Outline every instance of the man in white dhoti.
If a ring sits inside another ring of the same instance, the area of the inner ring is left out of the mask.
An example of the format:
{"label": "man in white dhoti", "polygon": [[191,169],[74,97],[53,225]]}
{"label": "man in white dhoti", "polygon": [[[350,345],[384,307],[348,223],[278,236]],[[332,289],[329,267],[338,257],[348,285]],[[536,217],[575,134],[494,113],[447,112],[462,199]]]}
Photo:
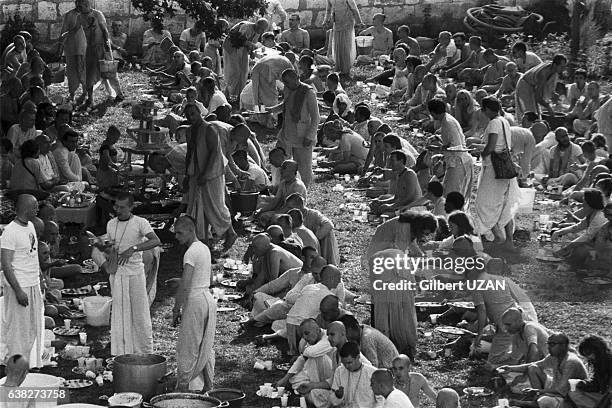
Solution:
{"label": "man in white dhoti", "polygon": [[348,408],[372,408],[376,406],[377,402],[371,387],[371,379],[372,375],[377,369],[370,365],[363,364],[360,359],[360,350],[358,344],[353,342],[347,342],[340,350],[339,354],[341,359],[342,365],[337,368],[333,378],[331,398],[332,405],[336,407],[340,406]]}
{"label": "man in white dhoti", "polygon": [[3,304],[0,325],[0,342],[3,346],[5,355],[0,356],[0,362],[8,356],[18,354],[30,357],[30,367],[42,367],[44,317],[43,312],[43,302],[40,284],[40,271],[38,255],[38,242],[35,229],[31,220],[36,217],[38,210],[38,203],[34,196],[27,194],[19,195],[16,207],[16,217],[5,229],[2,235],[1,250],[1,260],[4,276],[2,280],[3,295]]}
{"label": "man in white dhoti", "polygon": [[277,384],[277,386],[284,386],[289,382],[293,389],[298,391],[317,407],[330,407],[329,395],[313,399],[309,387],[310,384],[322,382],[329,378],[333,375],[331,356],[333,349],[324,330],[318,325],[314,319],[306,319],[300,325],[300,330],[302,334],[302,340],[300,344],[301,353],[288,372]]}
{"label": "man in white dhoti", "polygon": [[188,248],[183,259],[183,277],[176,295],[175,305],[173,311],[173,325],[180,323],[177,346],[177,391],[193,390],[206,391],[212,389],[214,373],[215,353],[213,348],[216,325],[216,303],[211,294],[209,289],[211,282],[211,257],[209,248],[203,243],[197,239],[195,222],[189,216],[183,216],[177,220],[174,228],[177,241]]}
{"label": "man in white dhoti", "polygon": [[107,223],[107,234],[112,243],[108,270],[113,300],[113,310],[111,322],[111,356],[136,353],[152,353],[152,327],[146,286],[146,282],[142,252],[160,245],[160,241],[147,220],[131,213],[134,207],[134,199],[131,194],[123,192],[118,195],[114,205],[114,211],[118,215]]}

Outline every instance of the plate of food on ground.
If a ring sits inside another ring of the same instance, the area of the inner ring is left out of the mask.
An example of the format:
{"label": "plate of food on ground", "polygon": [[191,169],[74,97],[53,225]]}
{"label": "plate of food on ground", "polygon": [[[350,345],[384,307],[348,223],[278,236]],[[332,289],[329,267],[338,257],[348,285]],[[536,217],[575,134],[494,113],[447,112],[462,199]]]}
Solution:
{"label": "plate of food on ground", "polygon": [[217,308],[217,312],[232,312],[237,310],[237,307],[232,307],[218,306]]}
{"label": "plate of food on ground", "polygon": [[441,327],[437,327],[433,330],[441,334],[445,335],[460,336],[467,333],[468,332],[464,329],[460,328],[451,326],[439,326]]}
{"label": "plate of food on ground", "polygon": [[454,307],[466,309],[475,309],[475,307],[473,302],[465,301],[449,301],[447,304]]}
{"label": "plate of food on ground", "polygon": [[493,395],[494,393],[493,391],[485,387],[468,387],[463,389],[464,394],[468,396],[475,397],[485,397]]}
{"label": "plate of food on ground", "polygon": [[290,363],[281,363],[276,365],[277,370],[283,371],[287,371],[291,368],[292,364]]}
{"label": "plate of food on ground", "polygon": [[93,383],[92,381],[85,379],[73,379],[69,380],[63,380],[60,385],[64,388],[74,389],[78,389],[90,387]]}
{"label": "plate of food on ground", "polygon": [[235,301],[243,298],[243,295],[237,294],[224,294],[224,295],[223,299],[219,299],[222,301]]}
{"label": "plate of food on ground", "polygon": [[87,316],[83,313],[81,312],[72,311],[68,312],[65,312],[59,313],[59,316],[65,319],[81,319],[86,317]]}
{"label": "plate of food on ground", "polygon": [[81,331],[81,329],[77,327],[72,327],[68,329],[64,327],[57,327],[52,330],[54,334],[61,336],[78,336]]}
{"label": "plate of food on ground", "polygon": [[63,289],[61,290],[61,294],[65,296],[79,296],[88,295],[92,293],[92,289],[91,285],[89,285],[79,288],[71,288]]}
{"label": "plate of food on ground", "polygon": [[229,280],[230,279],[226,279],[219,282],[224,286],[231,287],[235,288],[237,285],[237,281]]}
{"label": "plate of food on ground", "polygon": [[592,277],[587,277],[582,279],[582,282],[592,285],[612,285],[612,278],[604,276],[590,276]]}

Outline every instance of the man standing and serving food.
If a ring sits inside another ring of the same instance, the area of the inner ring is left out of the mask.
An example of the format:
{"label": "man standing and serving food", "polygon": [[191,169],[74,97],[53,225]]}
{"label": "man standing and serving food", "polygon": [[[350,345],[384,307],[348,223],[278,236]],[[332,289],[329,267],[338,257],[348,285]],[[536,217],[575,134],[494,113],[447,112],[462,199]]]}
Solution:
{"label": "man standing and serving food", "polygon": [[152,326],[147,293],[145,273],[142,252],[160,245],[160,241],[147,220],[131,213],[134,207],[134,199],[131,194],[123,192],[118,195],[114,205],[114,210],[117,216],[109,221],[107,225],[107,235],[113,244],[109,251],[109,262],[107,267],[113,300],[113,310],[111,322],[111,355],[115,356],[124,354],[143,353],[152,353]]}

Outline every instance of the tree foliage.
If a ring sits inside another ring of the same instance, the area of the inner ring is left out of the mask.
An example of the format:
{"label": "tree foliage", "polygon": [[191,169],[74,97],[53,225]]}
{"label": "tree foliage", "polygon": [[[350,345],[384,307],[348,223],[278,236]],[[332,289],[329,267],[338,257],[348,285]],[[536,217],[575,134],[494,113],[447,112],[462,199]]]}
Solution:
{"label": "tree foliage", "polygon": [[144,18],[147,22],[152,19],[163,19],[166,17],[172,17],[182,9],[186,15],[197,21],[202,22],[206,33],[214,36],[215,32],[216,22],[218,18],[227,18],[240,19],[250,17],[257,13],[263,14],[267,5],[267,0],[158,0],[131,0],[134,7],[144,13]]}

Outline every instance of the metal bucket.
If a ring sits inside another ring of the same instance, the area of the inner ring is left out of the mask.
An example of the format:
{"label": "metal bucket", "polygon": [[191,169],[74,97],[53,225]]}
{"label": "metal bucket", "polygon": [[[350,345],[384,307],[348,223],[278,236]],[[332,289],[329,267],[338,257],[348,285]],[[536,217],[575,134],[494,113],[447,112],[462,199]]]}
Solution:
{"label": "metal bucket", "polygon": [[115,393],[128,392],[135,392],[143,395],[143,400],[147,401],[153,396],[161,393],[165,391],[163,388],[164,379],[171,373],[167,373],[167,365],[166,358],[162,356],[153,354],[128,354],[115,357],[113,368],[113,384]]}

